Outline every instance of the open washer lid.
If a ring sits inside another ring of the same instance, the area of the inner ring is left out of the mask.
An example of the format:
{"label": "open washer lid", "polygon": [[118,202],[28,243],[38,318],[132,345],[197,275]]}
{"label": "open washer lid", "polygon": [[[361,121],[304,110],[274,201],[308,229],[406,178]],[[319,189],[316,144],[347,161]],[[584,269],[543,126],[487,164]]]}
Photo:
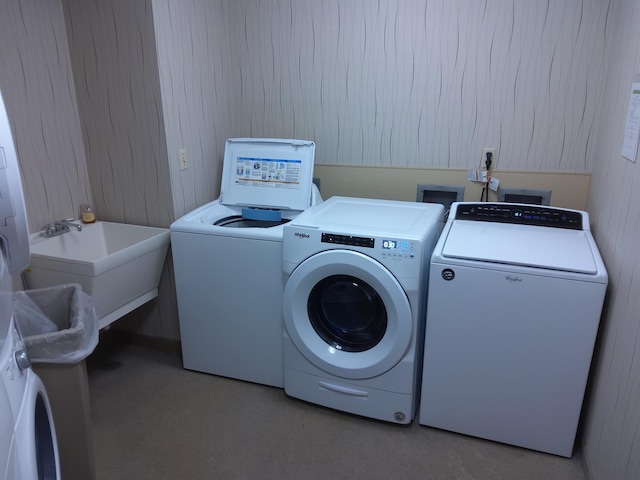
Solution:
{"label": "open washer lid", "polygon": [[236,138],[226,140],[221,186],[220,203],[230,206],[254,207],[263,209],[303,211],[310,206],[315,152],[315,142],[304,140],[259,138]]}
{"label": "open washer lid", "polygon": [[599,272],[593,250],[595,246],[592,241],[585,212],[559,209],[508,204],[492,204],[478,205],[462,203],[454,206],[457,210],[451,212],[450,222],[442,252],[443,257],[462,259],[589,274],[593,275]]}

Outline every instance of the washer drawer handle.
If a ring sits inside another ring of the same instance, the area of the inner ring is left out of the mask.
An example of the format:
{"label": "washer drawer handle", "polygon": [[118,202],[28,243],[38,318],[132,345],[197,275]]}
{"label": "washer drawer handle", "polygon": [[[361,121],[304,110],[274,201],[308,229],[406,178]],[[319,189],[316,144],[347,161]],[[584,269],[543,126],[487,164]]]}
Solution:
{"label": "washer drawer handle", "polygon": [[349,395],[363,397],[368,397],[368,392],[366,391],[358,390],[341,386],[336,385],[323,381],[319,381],[319,385],[323,388],[329,390]]}

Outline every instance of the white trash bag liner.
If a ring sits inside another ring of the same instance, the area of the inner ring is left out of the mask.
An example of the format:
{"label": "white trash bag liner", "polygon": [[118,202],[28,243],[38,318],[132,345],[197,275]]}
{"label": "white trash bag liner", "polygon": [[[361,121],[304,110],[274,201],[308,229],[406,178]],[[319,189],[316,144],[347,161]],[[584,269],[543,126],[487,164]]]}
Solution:
{"label": "white trash bag liner", "polygon": [[33,363],[48,363],[67,364],[80,362],[93,352],[98,342],[99,322],[92,298],[83,292],[80,284],[68,284],[46,288],[15,292],[13,298],[15,319],[21,331],[27,352]]}

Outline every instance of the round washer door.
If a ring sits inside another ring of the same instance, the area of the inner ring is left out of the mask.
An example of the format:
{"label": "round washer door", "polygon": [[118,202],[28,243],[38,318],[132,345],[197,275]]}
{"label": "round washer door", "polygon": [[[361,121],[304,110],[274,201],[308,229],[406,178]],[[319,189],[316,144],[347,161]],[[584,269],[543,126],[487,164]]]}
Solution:
{"label": "round washer door", "polygon": [[16,425],[16,435],[17,467],[21,473],[19,478],[45,480],[57,480],[61,478],[60,472],[59,453],[57,440],[50,403],[43,382],[30,368],[27,372],[27,387]]}
{"label": "round washer door", "polygon": [[350,379],[370,378],[384,373],[397,364],[405,354],[413,334],[413,325],[410,305],[404,290],[387,268],[372,258],[358,252],[347,250],[327,250],[314,255],[302,262],[291,274],[285,285],[283,301],[284,320],[287,333],[296,347],[312,364],[333,375]]}

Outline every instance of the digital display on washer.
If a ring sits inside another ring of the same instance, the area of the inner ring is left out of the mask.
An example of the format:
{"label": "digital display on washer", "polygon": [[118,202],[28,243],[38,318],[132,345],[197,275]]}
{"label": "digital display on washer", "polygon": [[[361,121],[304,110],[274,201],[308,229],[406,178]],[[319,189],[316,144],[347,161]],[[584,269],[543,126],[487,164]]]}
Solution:
{"label": "digital display on washer", "polygon": [[385,250],[393,251],[406,252],[410,250],[410,242],[405,240],[382,240],[382,249]]}

